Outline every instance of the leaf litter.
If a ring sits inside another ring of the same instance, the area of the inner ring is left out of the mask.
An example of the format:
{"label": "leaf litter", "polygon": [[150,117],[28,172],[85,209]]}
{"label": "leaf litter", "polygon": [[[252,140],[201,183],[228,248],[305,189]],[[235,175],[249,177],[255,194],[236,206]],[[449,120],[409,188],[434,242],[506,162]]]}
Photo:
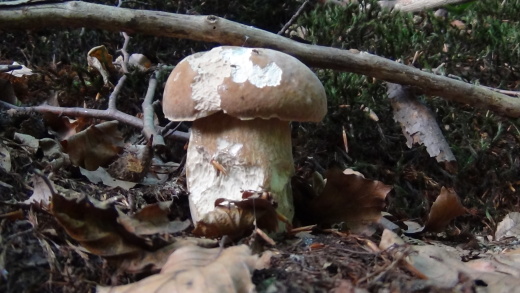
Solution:
{"label": "leaf litter", "polygon": [[[276,204],[265,198],[247,197],[240,201],[217,200],[215,212],[195,225],[195,229],[190,233],[191,223],[186,215],[178,212],[179,202],[175,200],[186,196],[182,182],[151,181],[162,184],[148,188],[138,184],[157,169],[149,167],[156,158],[144,145],[126,145],[116,123],[112,121],[91,125],[94,121],[65,117],[53,117],[59,131],[51,132],[57,139],[39,138],[23,133],[14,134],[15,141],[3,144],[0,150],[2,179],[1,236],[0,274],[10,291],[15,291],[36,274],[30,271],[47,272],[51,267],[50,281],[42,280],[30,281],[37,286],[47,285],[53,293],[60,283],[84,292],[90,291],[84,283],[97,285],[98,292],[158,292],[176,290],[183,292],[277,292],[300,291],[314,287],[330,292],[401,291],[477,290],[485,287],[495,292],[513,292],[518,286],[519,265],[517,215],[512,213],[497,226],[495,240],[474,236],[451,245],[442,243],[457,238],[445,232],[452,221],[468,212],[453,189],[443,187],[419,233],[412,238],[406,236],[398,220],[393,230],[402,236],[383,228],[382,216],[393,187],[377,180],[365,179],[363,174],[331,168],[322,174],[314,173],[310,179],[298,177],[293,181],[297,219],[304,226],[275,242],[257,240],[262,231],[273,232],[282,220],[276,212]],[[430,122],[402,118],[403,132],[410,142],[423,142],[431,155],[441,162],[452,162],[453,158],[439,130],[435,135],[426,135],[424,130],[433,120],[429,113]],[[110,79],[114,72],[112,57],[103,45],[89,52],[89,64],[102,75],[105,86],[110,87]],[[104,167],[113,173],[123,169],[132,169],[128,184],[118,182],[107,172],[95,178],[87,176]],[[57,192],[41,176],[32,176],[31,163],[42,166],[56,186]],[[236,243],[248,243],[227,248],[213,240],[186,237],[191,234],[211,238],[229,238]],[[73,177],[74,173],[82,173],[98,186]],[[146,278],[139,280],[135,273],[146,274]],[[129,285],[117,286],[131,281],[137,281]],[[144,70],[150,66],[145,59]],[[429,112],[423,107],[418,112]]]}

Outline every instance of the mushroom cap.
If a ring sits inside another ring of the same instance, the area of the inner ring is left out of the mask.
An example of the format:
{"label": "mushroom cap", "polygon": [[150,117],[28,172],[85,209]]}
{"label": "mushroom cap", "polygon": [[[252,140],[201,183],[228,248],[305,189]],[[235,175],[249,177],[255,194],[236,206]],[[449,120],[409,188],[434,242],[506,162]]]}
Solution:
{"label": "mushroom cap", "polygon": [[314,73],[305,65],[294,57],[278,51],[260,48],[250,48],[225,46],[215,48],[210,51],[191,55],[182,60],[174,69],[166,82],[163,99],[163,110],[166,117],[173,121],[192,121],[222,111],[226,114],[244,120],[259,118],[268,119],[275,118],[291,121],[308,121],[317,122],[322,120],[327,110],[327,103],[325,91],[321,83]]}

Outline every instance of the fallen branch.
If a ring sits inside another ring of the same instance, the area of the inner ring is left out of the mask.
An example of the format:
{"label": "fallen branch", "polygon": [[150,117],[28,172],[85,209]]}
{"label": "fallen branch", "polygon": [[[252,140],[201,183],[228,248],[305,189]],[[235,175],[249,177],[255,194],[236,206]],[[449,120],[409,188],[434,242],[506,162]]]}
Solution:
{"label": "fallen branch", "polygon": [[451,4],[459,4],[471,1],[473,0],[396,0],[394,1],[377,1],[381,7],[395,9],[393,10],[398,10],[404,12],[417,12],[430,9],[434,9],[442,7]]}
{"label": "fallen branch", "polygon": [[[70,108],[45,105],[28,107],[22,107],[13,105],[0,100],[0,105],[12,109],[22,112],[52,113],[58,115],[63,115],[77,117],[88,117],[109,120],[116,120],[137,128],[143,129],[143,120],[118,110],[110,109],[103,110],[82,108],[80,107],[74,107]],[[189,138],[189,134],[185,132],[177,131],[171,135],[173,138],[187,141]]]}
{"label": "fallen branch", "polygon": [[13,29],[31,29],[84,27],[126,32],[130,34],[138,33],[157,36],[181,38],[240,46],[272,48],[292,55],[311,66],[361,74],[394,83],[413,86],[422,90],[425,94],[439,96],[449,100],[496,112],[507,117],[520,117],[520,100],[493,91],[482,87],[425,72],[378,56],[367,53],[299,43],[275,34],[214,16],[204,16],[184,15],[154,11],[135,10],[75,1],[71,2],[0,8],[0,26],[2,30]]}

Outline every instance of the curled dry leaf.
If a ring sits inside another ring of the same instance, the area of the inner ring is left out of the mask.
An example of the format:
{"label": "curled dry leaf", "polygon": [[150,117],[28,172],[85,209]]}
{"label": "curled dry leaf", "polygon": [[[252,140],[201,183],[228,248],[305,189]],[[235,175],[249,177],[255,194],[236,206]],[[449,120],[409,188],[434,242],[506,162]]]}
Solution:
{"label": "curled dry leaf", "polygon": [[385,200],[388,193],[392,190],[392,186],[386,185],[379,181],[366,179],[355,174],[344,174],[340,169],[330,169],[325,173],[327,181],[321,194],[317,195],[314,191],[293,181],[293,185],[296,216],[304,225],[317,224],[330,225],[342,222],[346,223],[348,227],[353,230],[358,231],[366,225],[378,221],[385,206]]}
{"label": "curled dry leaf", "polygon": [[109,121],[88,127],[86,130],[80,132],[61,142],[62,145],[66,153],[68,153],[71,161],[74,165],[79,166],[91,171],[98,169],[98,167],[107,165],[120,153],[123,148],[123,138],[121,134],[117,129],[118,125],[118,121]]}
{"label": "curled dry leaf", "polygon": [[139,71],[145,72],[151,68],[152,64],[152,63],[145,55],[137,53],[135,53],[130,55],[128,62],[129,65],[132,66],[136,67]]}
{"label": "curled dry leaf", "polygon": [[[193,234],[198,236],[202,236],[210,238],[217,238],[226,235],[236,240],[250,234],[253,230],[255,222],[258,228],[263,229],[269,232],[276,231],[278,224],[278,214],[276,211],[276,206],[272,197],[264,198],[259,198],[255,196],[251,196],[241,201],[235,201],[223,199],[217,199],[215,203],[215,209],[211,212],[206,214],[201,220],[197,222]],[[242,196],[247,196],[247,190]]]}
{"label": "curled dry leaf", "polygon": [[136,283],[122,286],[112,287],[98,287],[96,292],[101,293],[108,292],[112,293],[163,292],[173,293],[180,292],[230,293],[249,292],[254,292],[255,287],[251,280],[251,274],[254,270],[257,259],[246,245],[242,245],[227,248],[223,250],[219,248],[210,249],[206,249],[195,246],[188,246],[180,248],[170,255],[160,274],[154,275],[144,279]]}
{"label": "curled dry leaf", "polygon": [[461,204],[460,199],[456,192],[452,188],[448,188],[442,187],[441,191],[435,202],[433,204],[430,211],[428,219],[425,224],[423,232],[442,232],[453,219],[457,217],[467,213],[467,209]]}
{"label": "curled dry leaf", "polygon": [[87,62],[89,67],[97,71],[102,75],[105,85],[108,85],[110,82],[110,74],[113,72],[117,72],[113,64],[113,57],[108,52],[107,48],[103,45],[92,48],[87,55]]}
{"label": "curled dry leaf", "polygon": [[[139,272],[145,269],[160,269],[172,251],[188,244],[193,245],[199,245],[205,242],[180,239],[175,239],[173,243],[168,244],[164,241],[152,243],[140,235],[149,235],[153,232],[162,233],[169,233],[175,228],[181,229],[183,227],[168,224],[163,217],[149,214],[158,210],[153,207],[137,213],[137,220],[127,216],[122,217],[115,207],[91,200],[85,196],[76,194],[70,199],[55,193],[52,198],[52,213],[70,236],[77,241],[91,253],[105,257],[115,265],[119,265],[121,269],[131,272]],[[156,223],[160,223],[159,227],[152,227]]]}
{"label": "curled dry leaf", "polygon": [[82,195],[77,195],[71,198],[67,198],[55,193],[52,197],[52,212],[57,220],[71,237],[77,241],[89,251],[94,254],[106,257],[112,257],[126,255],[137,254],[143,250],[153,250],[153,248],[143,239],[125,229],[118,221],[119,216],[114,206],[106,206],[102,203],[90,199],[86,196]]}

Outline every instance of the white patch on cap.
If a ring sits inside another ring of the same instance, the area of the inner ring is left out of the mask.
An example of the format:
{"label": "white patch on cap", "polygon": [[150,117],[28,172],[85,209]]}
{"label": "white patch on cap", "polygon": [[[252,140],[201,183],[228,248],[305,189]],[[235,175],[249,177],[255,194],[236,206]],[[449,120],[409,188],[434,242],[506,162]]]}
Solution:
{"label": "white patch on cap", "polygon": [[192,55],[186,58],[186,61],[189,62],[191,68],[197,73],[191,85],[192,89],[192,98],[195,103],[195,109],[201,112],[201,116],[205,116],[210,112],[216,112],[221,110],[221,98],[218,92],[218,88],[225,78],[230,76],[231,72],[231,68],[224,59],[223,61],[219,53],[223,49],[219,47],[208,52],[201,54]]}
{"label": "white patch on cap", "polygon": [[257,65],[254,65],[250,59],[253,49],[247,48],[235,48],[228,50],[224,50],[221,54],[223,58],[229,61],[231,68],[231,76],[234,83],[243,83],[248,81],[256,87],[261,88],[268,86],[276,86],[281,83],[282,69],[273,62],[263,68]]}
{"label": "white patch on cap", "polygon": [[217,47],[208,52],[201,54],[197,54],[190,56],[185,59],[189,63],[191,68],[197,73],[191,85],[192,89],[192,98],[195,103],[195,109],[201,112],[201,116],[205,116],[212,112],[216,112],[221,110],[221,98],[218,90],[225,78],[231,77],[234,83],[243,83],[248,81],[256,87],[261,88],[268,86],[277,86],[281,84],[282,74],[282,70],[274,61],[263,68],[254,64],[250,59],[254,49],[246,48],[227,48]]}

